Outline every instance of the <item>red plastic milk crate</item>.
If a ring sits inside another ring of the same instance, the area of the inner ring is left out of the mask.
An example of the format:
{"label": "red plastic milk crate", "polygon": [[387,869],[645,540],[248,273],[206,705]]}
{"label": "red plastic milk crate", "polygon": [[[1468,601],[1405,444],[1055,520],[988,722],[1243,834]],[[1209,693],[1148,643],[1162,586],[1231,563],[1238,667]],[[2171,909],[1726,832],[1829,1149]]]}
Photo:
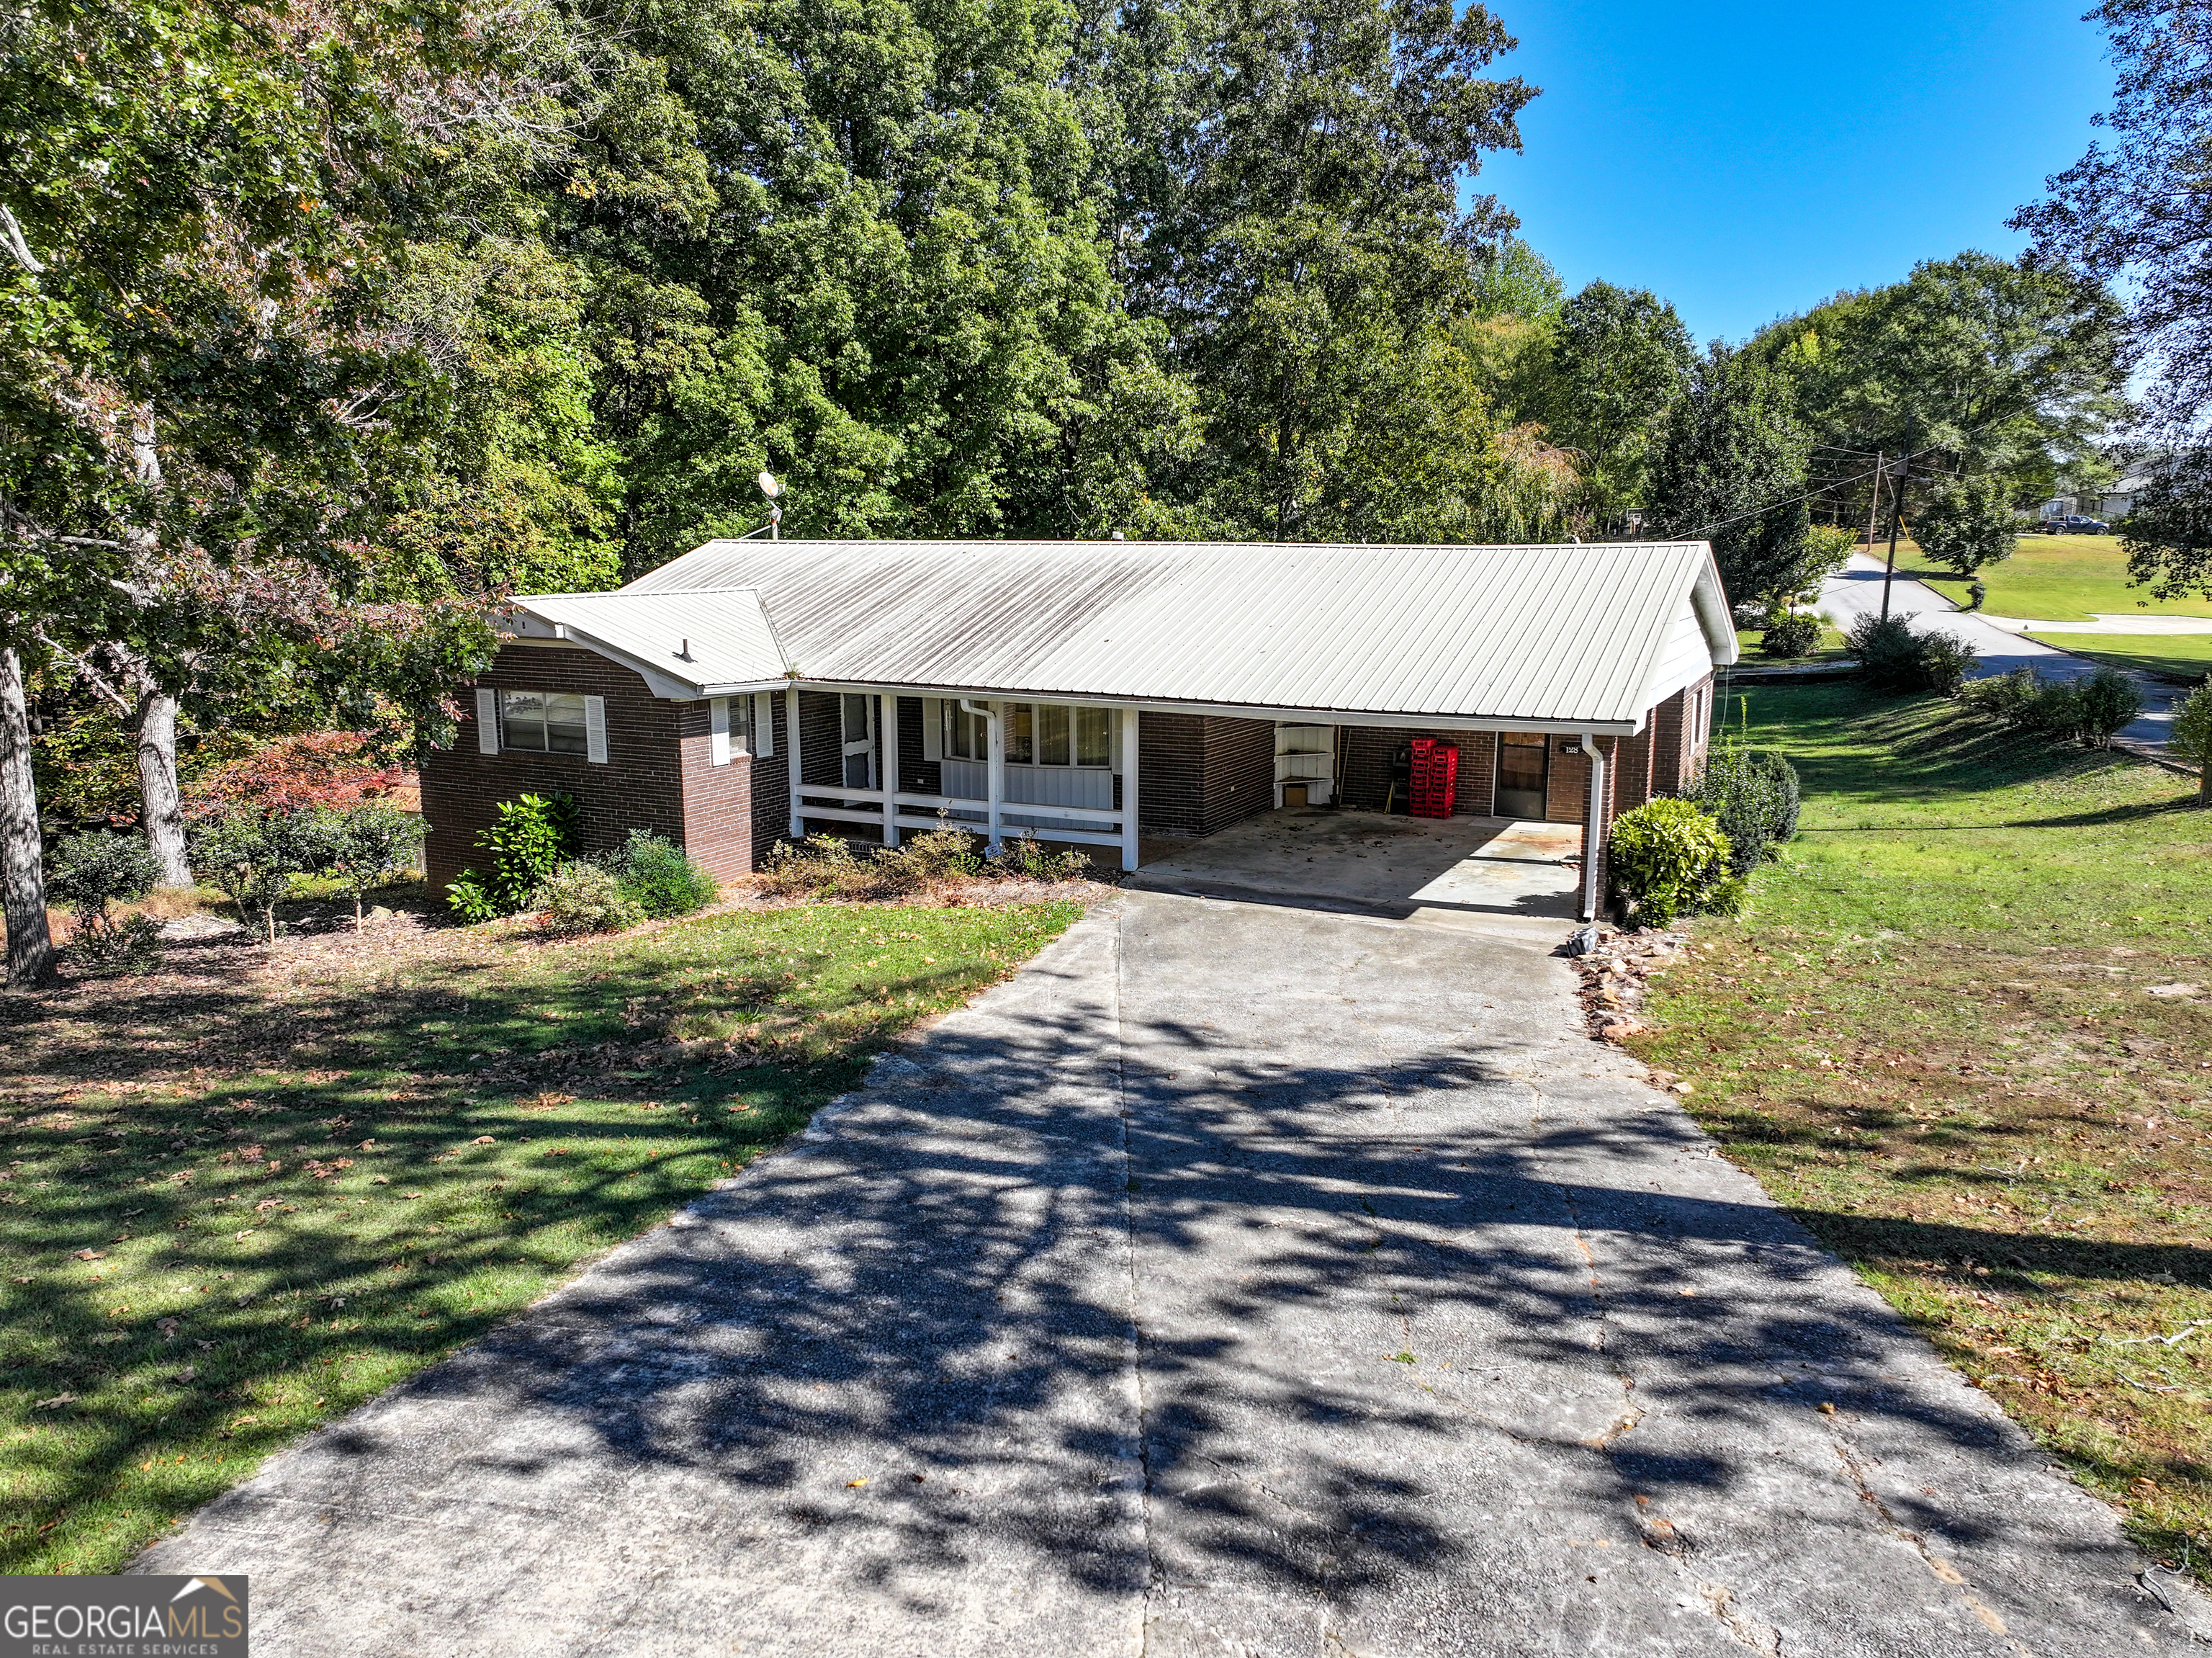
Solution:
{"label": "red plastic milk crate", "polygon": [[1413,741],[1409,808],[1413,816],[1432,819],[1445,819],[1453,815],[1459,752],[1456,745],[1431,738],[1419,738]]}

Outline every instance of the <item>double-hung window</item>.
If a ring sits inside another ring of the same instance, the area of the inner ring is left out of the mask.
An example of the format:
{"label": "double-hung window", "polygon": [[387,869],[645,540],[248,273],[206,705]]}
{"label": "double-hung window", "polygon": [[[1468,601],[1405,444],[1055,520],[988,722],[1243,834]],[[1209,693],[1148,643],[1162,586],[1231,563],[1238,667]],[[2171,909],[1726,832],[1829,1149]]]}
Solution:
{"label": "double-hung window", "polygon": [[[1109,768],[1113,759],[1113,710],[1101,706],[1022,703],[1002,704],[1007,765]],[[981,760],[988,759],[988,720],[962,707],[957,698],[946,698],[944,753],[948,758]]]}
{"label": "double-hung window", "polygon": [[580,694],[512,691],[500,692],[501,742],[507,749],[560,754],[585,755],[589,747],[586,698]]}

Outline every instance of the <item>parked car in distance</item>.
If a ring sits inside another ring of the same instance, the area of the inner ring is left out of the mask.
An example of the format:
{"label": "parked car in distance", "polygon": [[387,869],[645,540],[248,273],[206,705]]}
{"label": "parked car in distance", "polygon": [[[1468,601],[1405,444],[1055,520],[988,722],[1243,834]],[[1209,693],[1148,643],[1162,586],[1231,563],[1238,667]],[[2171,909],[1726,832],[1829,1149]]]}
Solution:
{"label": "parked car in distance", "polygon": [[2103,521],[2077,515],[2044,520],[2039,526],[2043,533],[2050,534],[2105,534],[2112,533],[2109,525]]}

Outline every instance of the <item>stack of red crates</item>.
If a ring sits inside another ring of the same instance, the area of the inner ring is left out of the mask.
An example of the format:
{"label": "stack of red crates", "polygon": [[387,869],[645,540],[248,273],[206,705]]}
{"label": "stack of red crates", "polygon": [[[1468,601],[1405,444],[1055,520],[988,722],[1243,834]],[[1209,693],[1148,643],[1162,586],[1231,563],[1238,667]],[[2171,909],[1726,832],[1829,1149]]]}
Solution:
{"label": "stack of red crates", "polygon": [[1410,814],[1417,817],[1444,820],[1453,814],[1459,751],[1455,744],[1429,738],[1418,738],[1412,742],[1412,771],[1410,783]]}

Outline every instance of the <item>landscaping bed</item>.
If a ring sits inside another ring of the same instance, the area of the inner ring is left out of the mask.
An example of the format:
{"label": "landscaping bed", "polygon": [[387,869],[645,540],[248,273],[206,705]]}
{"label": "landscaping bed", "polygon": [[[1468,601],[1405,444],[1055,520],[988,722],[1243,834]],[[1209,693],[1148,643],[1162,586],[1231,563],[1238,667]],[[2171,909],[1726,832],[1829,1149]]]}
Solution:
{"label": "landscaping bed", "polygon": [[1620,1034],[1679,1091],[1721,1145],[2100,1495],[2122,1508],[2133,1536],[2160,1558],[2212,1579],[2212,813],[2196,808],[2196,780],[2113,752],[2089,752],[2003,731],[1941,698],[1889,698],[1844,683],[1750,689],[1751,740],[1781,747],[1801,769],[1802,830],[1784,860],[1759,875],[1746,916],[1698,918],[1690,950],[1659,952],[1595,1015],[1655,1021],[1657,1029]]}
{"label": "landscaping bed", "polygon": [[700,917],[568,942],[538,936],[527,917],[464,929],[431,922],[426,893],[355,936],[333,905],[288,907],[293,931],[270,949],[241,930],[188,929],[157,973],[0,999],[0,1106],[8,1158],[0,1188],[0,1570],[110,1572],[180,1516],[252,1472],[266,1455],[462,1344],[791,1135],[903,1032],[1009,975],[1106,889],[1087,882],[985,881],[903,904],[738,904]]}

